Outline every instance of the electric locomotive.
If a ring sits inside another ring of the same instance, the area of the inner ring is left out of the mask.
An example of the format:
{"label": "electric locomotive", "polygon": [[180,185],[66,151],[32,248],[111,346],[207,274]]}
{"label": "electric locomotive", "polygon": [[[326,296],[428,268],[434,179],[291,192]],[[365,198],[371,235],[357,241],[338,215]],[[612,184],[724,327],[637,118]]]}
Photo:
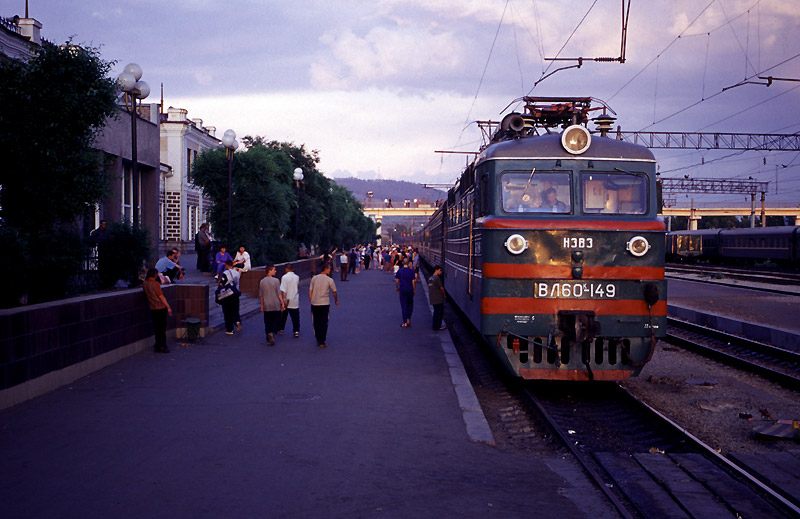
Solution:
{"label": "electric locomotive", "polygon": [[[622,380],[638,373],[652,355],[657,339],[666,335],[665,224],[659,220],[655,156],[645,147],[615,139],[609,135],[613,119],[603,107],[592,108],[592,99],[524,97],[524,112],[507,114],[500,123],[488,121],[479,123],[488,141],[451,190],[446,200],[415,239],[427,263],[443,265],[446,287],[451,298],[478,329],[509,370],[525,379]],[[587,127],[591,111],[604,109],[594,120],[598,129],[591,133]]]}

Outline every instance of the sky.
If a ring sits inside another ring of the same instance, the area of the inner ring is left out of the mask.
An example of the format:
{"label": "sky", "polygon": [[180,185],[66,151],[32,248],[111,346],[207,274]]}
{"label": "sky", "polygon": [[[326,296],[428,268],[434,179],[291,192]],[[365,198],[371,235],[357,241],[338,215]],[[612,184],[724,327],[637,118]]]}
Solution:
{"label": "sky", "polygon": [[[250,135],[291,142],[319,152],[319,169],[328,177],[380,178],[439,184],[453,184],[465,166],[467,155],[434,153],[438,150],[476,151],[482,142],[474,120],[499,120],[510,103],[521,96],[577,96],[601,99],[614,111],[623,130],[794,134],[800,130],[800,81],[774,81],[772,85],[747,84],[724,90],[745,81],[765,83],[759,76],[800,80],[800,2],[780,0],[631,0],[624,63],[584,61],[583,66],[546,74],[577,63],[546,60],[555,56],[570,58],[618,57],[621,53],[622,0],[361,0],[141,0],[127,3],[114,0],[28,0],[30,16],[43,23],[42,37],[59,44],[67,40],[99,48],[104,60],[114,62],[114,76],[129,62],[139,63],[152,92],[149,101],[158,103],[163,82],[164,105],[188,109],[188,115],[216,128],[218,137],[229,127],[240,137]],[[767,203],[800,204],[800,152],[655,150],[663,177],[755,179],[770,182]],[[2,0],[3,16],[24,15],[26,0]],[[745,195],[708,196],[690,195],[693,199],[745,201]]]}

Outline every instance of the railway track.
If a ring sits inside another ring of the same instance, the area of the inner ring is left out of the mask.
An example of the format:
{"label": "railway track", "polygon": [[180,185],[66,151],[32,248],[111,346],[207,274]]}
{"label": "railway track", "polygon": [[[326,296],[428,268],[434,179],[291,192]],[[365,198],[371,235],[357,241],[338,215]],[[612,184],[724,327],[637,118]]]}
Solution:
{"label": "railway track", "polygon": [[613,383],[524,383],[506,376],[482,339],[453,306],[447,304],[445,314],[446,322],[493,431],[499,448],[521,453],[571,454],[620,515],[625,518],[800,517],[800,496],[773,485],[768,477],[752,473],[715,451],[660,413]]}
{"label": "railway track", "polygon": [[783,517],[800,517],[800,501],[782,488],[763,483],[761,474],[753,473],[722,456],[685,430],[617,385],[612,383],[568,384],[527,384],[524,393],[526,398],[546,419],[555,433],[584,467],[586,472],[616,507],[622,517],[630,518]]}
{"label": "railway track", "polygon": [[715,360],[758,375],[789,389],[800,392],[800,353],[761,343],[692,323],[668,317],[669,329],[665,341]]}

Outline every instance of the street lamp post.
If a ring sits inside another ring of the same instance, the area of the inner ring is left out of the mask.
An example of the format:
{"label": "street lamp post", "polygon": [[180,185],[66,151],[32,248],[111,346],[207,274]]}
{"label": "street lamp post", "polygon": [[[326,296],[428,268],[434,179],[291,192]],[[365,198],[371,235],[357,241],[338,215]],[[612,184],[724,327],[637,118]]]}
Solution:
{"label": "street lamp post", "polygon": [[295,239],[299,241],[299,203],[300,205],[299,196],[300,184],[304,179],[304,174],[302,169],[298,167],[293,171],[293,177],[296,183],[296,191],[297,195],[296,202],[296,208],[295,231]]}
{"label": "street lamp post", "polygon": [[230,129],[223,134],[222,143],[226,150],[226,158],[228,162],[228,215],[227,238],[227,246],[229,251],[232,251],[231,235],[232,219],[232,164],[235,150],[238,148],[238,143],[235,138],[236,136],[236,132]]}
{"label": "street lamp post", "polygon": [[142,69],[138,64],[130,63],[125,67],[123,71],[118,77],[118,83],[122,91],[126,93],[126,98],[130,97],[131,126],[132,142],[132,152],[131,156],[132,164],[132,218],[134,227],[139,225],[139,178],[137,148],[137,133],[136,98],[143,99],[147,98],[150,92],[150,87],[146,82],[141,81],[142,73]]}

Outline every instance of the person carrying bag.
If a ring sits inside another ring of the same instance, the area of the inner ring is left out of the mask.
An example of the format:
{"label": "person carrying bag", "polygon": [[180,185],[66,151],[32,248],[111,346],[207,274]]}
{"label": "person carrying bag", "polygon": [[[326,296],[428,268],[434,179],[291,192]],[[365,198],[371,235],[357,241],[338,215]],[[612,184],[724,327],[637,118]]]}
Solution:
{"label": "person carrying bag", "polygon": [[234,281],[230,269],[220,274],[218,281],[218,286],[215,292],[215,301],[222,306],[223,313],[225,324],[226,334],[231,335],[238,320],[239,297],[241,293]]}

